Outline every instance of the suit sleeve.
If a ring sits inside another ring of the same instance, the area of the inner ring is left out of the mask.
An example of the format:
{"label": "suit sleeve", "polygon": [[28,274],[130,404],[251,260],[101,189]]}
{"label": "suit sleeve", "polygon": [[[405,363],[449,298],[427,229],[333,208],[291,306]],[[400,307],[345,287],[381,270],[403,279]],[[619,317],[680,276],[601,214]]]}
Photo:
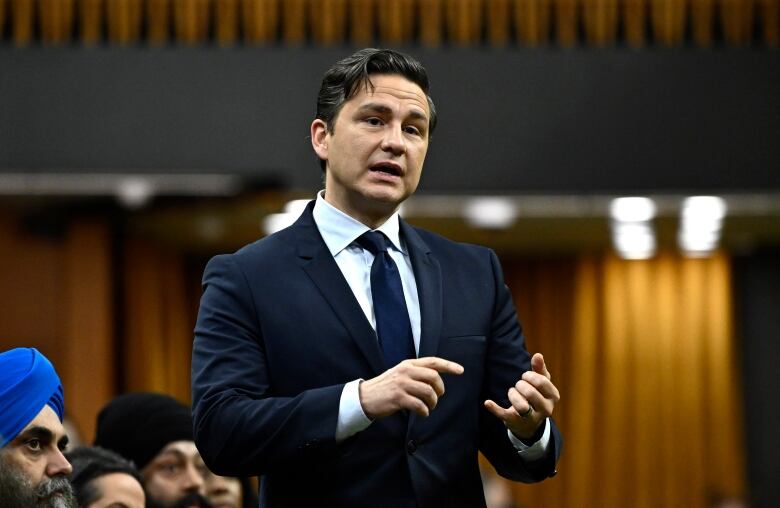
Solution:
{"label": "suit sleeve", "polygon": [[261,324],[246,277],[232,255],[223,255],[211,259],[204,272],[202,297],[196,326],[192,357],[192,383],[194,439],[208,467],[217,474],[229,476],[246,476],[259,475],[321,459],[334,447],[339,401],[344,384],[307,390],[291,397],[275,396]]}
{"label": "suit sleeve", "polygon": [[[494,310],[491,327],[490,338],[485,366],[486,370],[483,388],[485,399],[491,399],[503,407],[510,406],[507,394],[510,387],[514,386],[524,372],[530,369],[530,356],[525,347],[523,333],[517,318],[516,310],[509,291],[504,281],[499,261],[491,250],[491,263],[495,288]],[[501,476],[515,481],[536,482],[556,474],[556,465],[562,449],[562,438],[553,420],[550,418],[551,432],[550,441],[546,455],[535,460],[524,460],[510,441],[505,427],[501,421],[482,407],[480,415],[480,449]]]}

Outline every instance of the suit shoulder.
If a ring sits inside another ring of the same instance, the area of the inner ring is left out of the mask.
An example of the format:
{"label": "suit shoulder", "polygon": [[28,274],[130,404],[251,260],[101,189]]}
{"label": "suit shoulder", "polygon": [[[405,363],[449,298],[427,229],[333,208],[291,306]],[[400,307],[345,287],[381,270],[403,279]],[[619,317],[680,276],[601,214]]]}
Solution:
{"label": "suit shoulder", "polygon": [[211,260],[218,259],[229,259],[238,265],[243,268],[247,265],[257,265],[257,263],[276,261],[283,259],[289,259],[288,255],[295,251],[291,239],[292,235],[291,228],[287,228],[269,236],[259,239],[242,247],[233,253],[217,255]]}

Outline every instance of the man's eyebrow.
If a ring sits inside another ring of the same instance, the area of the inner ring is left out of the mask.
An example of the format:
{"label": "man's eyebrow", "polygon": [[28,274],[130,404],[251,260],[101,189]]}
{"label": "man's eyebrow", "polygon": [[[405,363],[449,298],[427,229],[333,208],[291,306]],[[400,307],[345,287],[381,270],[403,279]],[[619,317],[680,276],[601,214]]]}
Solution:
{"label": "man's eyebrow", "polygon": [[358,109],[358,111],[363,112],[370,111],[368,112],[384,113],[386,114],[391,112],[391,108],[384,105],[373,103],[366,103],[368,104],[361,105]]}
{"label": "man's eyebrow", "polygon": [[180,450],[176,449],[170,449],[162,452],[162,453],[158,456],[163,457],[167,455],[174,455],[176,459],[186,459],[186,457],[185,453]]}
{"label": "man's eyebrow", "polygon": [[412,110],[410,113],[410,117],[414,119],[420,119],[418,120],[428,121],[428,116],[425,114],[421,112],[416,110]]}
{"label": "man's eyebrow", "polygon": [[23,440],[33,438],[38,439],[42,441],[49,442],[53,440],[54,436],[53,432],[49,429],[45,427],[39,426],[35,426],[28,428],[21,432],[18,437],[19,440]]}
{"label": "man's eyebrow", "polygon": [[[372,112],[384,114],[392,113],[392,109],[387,106],[381,104],[371,103],[366,104],[362,105],[358,108],[358,112]],[[417,110],[413,110],[408,114],[412,119],[419,120],[428,121],[428,116],[424,113]]]}

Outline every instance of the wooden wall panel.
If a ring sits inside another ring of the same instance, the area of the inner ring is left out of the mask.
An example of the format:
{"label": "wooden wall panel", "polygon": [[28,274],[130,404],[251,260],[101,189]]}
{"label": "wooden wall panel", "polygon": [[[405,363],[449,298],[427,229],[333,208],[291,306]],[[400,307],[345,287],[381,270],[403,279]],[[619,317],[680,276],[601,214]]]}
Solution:
{"label": "wooden wall panel", "polygon": [[248,44],[254,44],[269,43],[275,40],[277,36],[280,16],[278,0],[241,0],[241,24],[244,42]]}
{"label": "wooden wall panel", "polygon": [[443,37],[443,27],[442,0],[420,0],[418,4],[418,9],[417,14],[419,26],[419,39],[422,44],[429,47],[436,47],[441,44]]}
{"label": "wooden wall panel", "polygon": [[35,7],[34,0],[10,0],[12,35],[13,42],[17,46],[26,46],[32,42],[34,31],[34,19]]}
{"label": "wooden wall panel", "polygon": [[377,6],[379,37],[382,45],[400,45],[407,41],[413,40],[414,36],[415,20],[414,0],[379,0]]}
{"label": "wooden wall panel", "polygon": [[515,28],[518,40],[522,43],[529,46],[537,46],[548,41],[550,37],[551,17],[551,0],[527,0],[529,1],[518,0],[515,4],[514,14],[515,24]]}
{"label": "wooden wall panel", "polygon": [[112,0],[106,4],[107,30],[109,41],[114,44],[123,45],[138,43],[141,31],[142,11],[143,3],[139,0]]}
{"label": "wooden wall panel", "polygon": [[117,364],[115,357],[113,289],[111,234],[108,225],[98,220],[81,220],[70,225],[64,250],[65,291],[61,302],[64,311],[62,360],[59,370],[68,389],[67,400],[68,413],[77,424],[88,443],[94,435],[96,416],[101,408],[116,394]]}
{"label": "wooden wall panel", "polygon": [[116,365],[113,346],[114,334],[113,288],[111,270],[110,232],[107,225],[99,220],[76,220],[68,225],[52,225],[32,233],[21,217],[9,213],[0,215],[0,287],[0,351],[18,347],[36,347],[52,361],[64,385],[66,412],[89,441],[92,435],[97,412],[115,393]]}
{"label": "wooden wall panel", "polygon": [[221,46],[229,46],[234,44],[238,41],[239,27],[239,0],[215,0],[213,16],[214,26],[214,38],[217,44]]}
{"label": "wooden wall panel", "polygon": [[346,0],[322,0],[309,3],[310,14],[309,18],[311,23],[312,35],[313,40],[318,44],[326,46],[338,43],[343,42],[345,32],[347,12],[347,7]]}
{"label": "wooden wall panel", "polygon": [[78,0],[77,7],[77,16],[78,36],[83,45],[93,45],[102,41],[103,35],[103,31],[104,9],[103,0]]}

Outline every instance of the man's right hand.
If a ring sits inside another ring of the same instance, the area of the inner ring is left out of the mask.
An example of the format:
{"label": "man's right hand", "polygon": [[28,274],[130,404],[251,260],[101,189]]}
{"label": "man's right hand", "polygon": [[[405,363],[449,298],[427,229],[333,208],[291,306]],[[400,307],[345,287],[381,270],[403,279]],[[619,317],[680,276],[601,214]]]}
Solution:
{"label": "man's right hand", "polygon": [[438,401],[445,391],[444,384],[440,374],[448,374],[461,375],[464,370],[460,364],[436,357],[425,357],[404,361],[374,378],[361,382],[359,386],[359,397],[364,413],[372,420],[388,416],[400,410],[410,410],[426,418],[436,406]]}

